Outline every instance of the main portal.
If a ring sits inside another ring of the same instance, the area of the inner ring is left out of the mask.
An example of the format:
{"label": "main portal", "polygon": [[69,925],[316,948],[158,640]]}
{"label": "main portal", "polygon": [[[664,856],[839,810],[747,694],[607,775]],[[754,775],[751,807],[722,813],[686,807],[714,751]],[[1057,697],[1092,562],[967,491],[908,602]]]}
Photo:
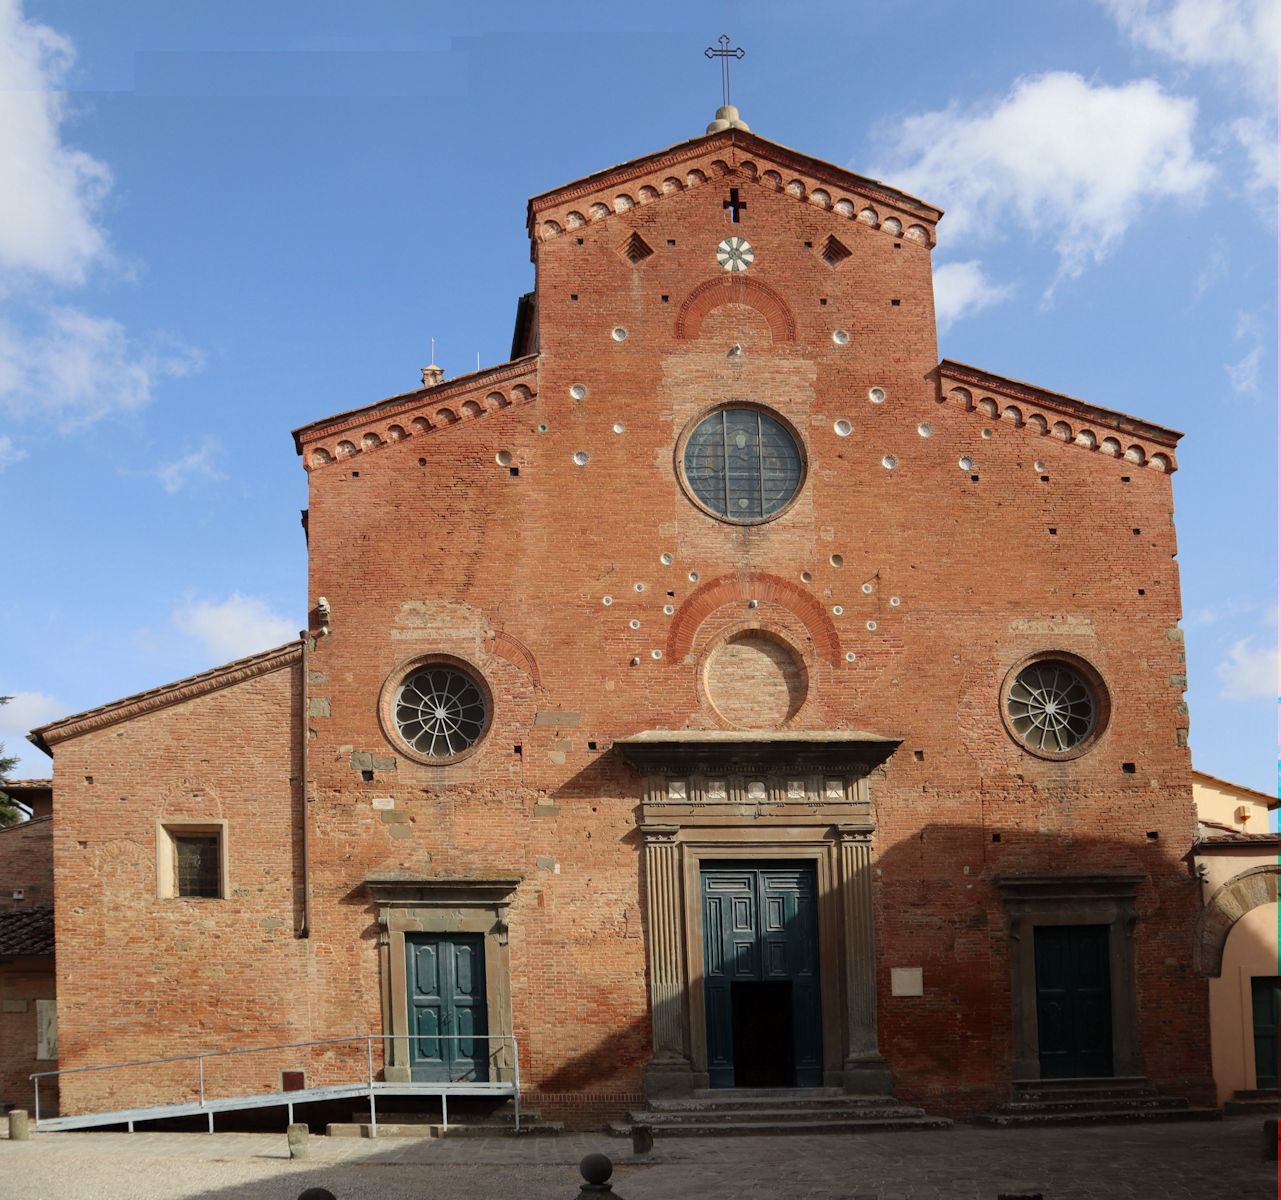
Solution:
{"label": "main portal", "polygon": [[701,867],[704,967],[709,1082],[712,1087],[812,1087],[823,1083],[816,874],[814,862],[719,862]]}

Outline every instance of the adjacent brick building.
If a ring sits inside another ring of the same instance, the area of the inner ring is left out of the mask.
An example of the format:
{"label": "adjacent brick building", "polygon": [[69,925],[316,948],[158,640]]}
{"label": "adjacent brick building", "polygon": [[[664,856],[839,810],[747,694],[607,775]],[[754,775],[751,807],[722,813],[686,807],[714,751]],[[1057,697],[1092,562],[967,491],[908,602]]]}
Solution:
{"label": "adjacent brick building", "polygon": [[[978,1113],[1040,1075],[1139,1076],[1194,1101],[1209,1095],[1206,990],[1191,969],[1198,888],[1181,859],[1194,838],[1171,483],[1178,434],[1149,422],[938,357],[930,270],[938,208],[752,133],[729,113],[703,136],[535,196],[527,211],[536,289],[520,301],[511,362],[449,381],[429,367],[421,389],[304,426],[294,436],[308,476],[309,613],[305,640],[38,730],[54,756],[59,1012],[63,1066],[372,1032],[401,1035],[378,1065],[390,1081],[510,1071],[510,1049],[468,1036],[516,1037],[526,1095],[548,1113],[591,1124],[650,1098],[733,1084],[833,1087],[893,1094],[947,1113]],[[65,1080],[64,1107],[146,1102],[176,1087],[179,1070],[109,1087],[93,1074]],[[236,1064],[222,1084],[263,1086],[291,1067],[318,1081],[339,1062],[305,1053]]]}

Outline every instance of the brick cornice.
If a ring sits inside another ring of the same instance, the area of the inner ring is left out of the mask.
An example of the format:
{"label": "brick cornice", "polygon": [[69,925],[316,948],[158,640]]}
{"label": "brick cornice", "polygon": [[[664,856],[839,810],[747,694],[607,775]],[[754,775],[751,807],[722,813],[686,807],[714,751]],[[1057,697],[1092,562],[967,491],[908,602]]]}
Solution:
{"label": "brick cornice", "polygon": [[538,215],[582,199],[609,192],[615,187],[708,155],[722,148],[750,153],[759,166],[780,167],[866,199],[911,213],[915,218],[934,224],[942,217],[942,210],[908,194],[825,161],[805,154],[750,132],[731,130],[692,139],[647,156],[631,160],[531,197],[527,210],[527,225],[532,237]]}
{"label": "brick cornice", "polygon": [[51,754],[50,747],[60,742],[176,704],[192,700],[292,665],[301,661],[301,642],[292,642],[265,652],[238,660],[196,675],[112,702],[37,728],[28,736],[36,745]]}
{"label": "brick cornice", "polygon": [[1032,384],[999,376],[970,365],[944,359],[939,366],[940,381],[988,392],[1080,421],[1085,420],[1092,425],[1133,435],[1172,449],[1182,437],[1182,433],[1130,415],[1047,390]]}
{"label": "brick cornice", "polygon": [[527,382],[536,378],[538,355],[532,355],[445,381],[435,386],[397,395],[357,409],[350,410],[311,422],[295,429],[293,435],[297,453],[302,454],[305,445],[326,437],[339,436],[367,425],[374,418],[381,421],[413,413],[421,409],[451,400],[489,391],[504,384]]}

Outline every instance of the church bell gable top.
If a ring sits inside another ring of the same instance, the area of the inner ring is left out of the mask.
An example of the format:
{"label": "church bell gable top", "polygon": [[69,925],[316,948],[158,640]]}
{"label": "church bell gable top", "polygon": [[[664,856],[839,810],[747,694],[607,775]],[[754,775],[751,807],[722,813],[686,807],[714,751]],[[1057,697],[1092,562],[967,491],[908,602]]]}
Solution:
{"label": "church bell gable top", "polygon": [[760,185],[836,214],[932,246],[942,210],[895,188],[782,145],[739,127],[710,133],[578,179],[530,198],[526,213],[533,258],[539,244],[591,224],[722,178]]}

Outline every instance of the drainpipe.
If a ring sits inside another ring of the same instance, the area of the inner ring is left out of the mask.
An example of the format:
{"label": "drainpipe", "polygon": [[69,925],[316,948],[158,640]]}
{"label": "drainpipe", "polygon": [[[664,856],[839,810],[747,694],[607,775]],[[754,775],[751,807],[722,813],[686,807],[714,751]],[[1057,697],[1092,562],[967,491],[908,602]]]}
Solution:
{"label": "drainpipe", "polygon": [[297,937],[305,939],[310,937],[311,911],[309,869],[308,771],[309,754],[308,691],[310,629],[301,634],[301,663],[302,681],[300,711],[300,768],[302,884],[303,894],[302,917]]}

